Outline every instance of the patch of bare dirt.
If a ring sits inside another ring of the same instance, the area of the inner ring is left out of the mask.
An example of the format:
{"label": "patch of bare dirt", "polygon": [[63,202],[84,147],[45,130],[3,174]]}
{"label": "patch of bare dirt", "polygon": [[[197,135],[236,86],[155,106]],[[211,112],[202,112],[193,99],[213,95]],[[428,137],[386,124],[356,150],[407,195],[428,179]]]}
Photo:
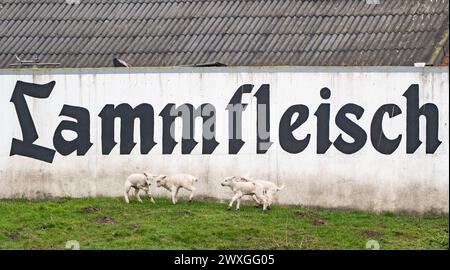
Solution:
{"label": "patch of bare dirt", "polygon": [[297,210],[298,211],[294,211],[293,214],[295,217],[302,218],[306,216],[307,214],[306,212]]}
{"label": "patch of bare dirt", "polygon": [[363,233],[364,236],[369,237],[378,237],[383,235],[383,233],[375,231],[369,230],[364,230]]}
{"label": "patch of bare dirt", "polygon": [[90,206],[82,208],[82,212],[87,213],[92,213],[97,212],[101,209],[100,208],[92,207],[93,206]]}
{"label": "patch of bare dirt", "polygon": [[107,224],[114,224],[116,223],[114,219],[110,217],[106,216],[97,216],[95,220],[100,223]]}
{"label": "patch of bare dirt", "polygon": [[324,225],[326,223],[326,219],[323,217],[319,215],[316,216],[312,219],[310,223],[315,226]]}
{"label": "patch of bare dirt", "polygon": [[16,231],[12,232],[7,232],[6,235],[8,238],[13,239],[14,239],[20,236],[20,233]]}

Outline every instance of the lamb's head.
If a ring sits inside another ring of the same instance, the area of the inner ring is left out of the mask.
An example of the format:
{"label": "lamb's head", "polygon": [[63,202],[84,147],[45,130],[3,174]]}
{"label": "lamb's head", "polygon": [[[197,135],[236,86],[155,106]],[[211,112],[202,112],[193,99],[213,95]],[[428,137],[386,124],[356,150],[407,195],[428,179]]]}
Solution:
{"label": "lamb's head", "polygon": [[167,180],[166,178],[168,177],[165,175],[160,175],[155,178],[155,179],[157,187],[160,187],[165,185]]}
{"label": "lamb's head", "polygon": [[158,175],[152,174],[150,174],[145,172],[143,173],[146,178],[146,182],[149,187],[151,184],[151,182],[155,181],[156,177],[158,177]]}
{"label": "lamb's head", "polygon": [[231,177],[226,177],[221,184],[223,186],[229,186],[233,185],[234,182],[238,180],[236,179],[240,177],[233,176],[229,176]]}

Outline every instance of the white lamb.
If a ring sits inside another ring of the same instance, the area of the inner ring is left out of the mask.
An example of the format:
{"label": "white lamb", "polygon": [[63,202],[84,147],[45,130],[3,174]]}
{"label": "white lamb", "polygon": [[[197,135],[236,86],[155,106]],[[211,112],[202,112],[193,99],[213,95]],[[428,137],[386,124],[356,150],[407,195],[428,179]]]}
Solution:
{"label": "white lamb", "polygon": [[[239,180],[246,182],[256,182],[261,184],[267,192],[266,194],[268,201],[268,208],[269,206],[269,209],[273,202],[273,199],[277,192],[283,189],[286,185],[282,184],[278,186],[274,183],[269,181],[256,179],[253,179],[247,175],[239,178],[241,179]],[[255,195],[253,198],[258,204],[262,204]]]}
{"label": "white lamb", "polygon": [[255,196],[259,202],[261,202],[263,206],[263,211],[266,211],[268,203],[268,199],[266,195],[266,191],[263,186],[263,185],[257,182],[249,182],[241,181],[239,177],[235,176],[231,176],[224,179],[224,181],[220,184],[223,186],[228,186],[233,192],[233,196],[228,206],[229,211],[232,207],[234,202],[237,201],[236,210],[240,210],[240,203],[241,199],[244,195],[248,195]]}
{"label": "white lamb", "polygon": [[194,176],[187,174],[175,174],[177,175],[168,176],[164,175],[160,175],[155,178],[157,187],[163,187],[167,189],[167,190],[171,192],[172,201],[173,205],[177,203],[177,196],[180,188],[183,188],[191,192],[189,198],[189,202],[191,202],[194,195],[196,189],[194,186],[194,182],[198,182],[198,178]]}
{"label": "white lamb", "polygon": [[139,202],[143,202],[142,201],[139,195],[139,190],[143,190],[149,198],[152,203],[155,203],[150,191],[151,180],[155,177],[157,176],[153,175],[150,175],[144,172],[145,173],[134,173],[129,176],[128,177],[125,182],[125,187],[124,198],[126,203],[129,203],[129,199],[128,195],[131,188],[134,188],[134,193],[136,197]]}

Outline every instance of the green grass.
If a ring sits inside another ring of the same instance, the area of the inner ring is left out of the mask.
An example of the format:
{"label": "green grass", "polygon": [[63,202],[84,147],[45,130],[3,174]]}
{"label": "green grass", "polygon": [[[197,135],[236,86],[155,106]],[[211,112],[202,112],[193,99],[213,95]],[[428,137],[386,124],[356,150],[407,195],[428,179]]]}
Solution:
{"label": "green grass", "polygon": [[[97,198],[79,199],[62,198],[51,200],[0,200],[0,249],[65,249],[65,245],[68,240],[78,240],[81,249],[365,249],[366,242],[371,239],[378,241],[381,249],[449,249],[449,219],[448,215],[434,216],[424,216],[386,213],[379,214],[356,211],[344,211],[282,206],[273,206],[271,210],[265,213],[251,205],[242,205],[240,211],[226,211],[226,204],[203,201],[195,201],[191,203],[181,200],[174,207],[167,199],[157,198],[155,204],[145,201],[141,205],[133,198],[130,204],[126,205],[121,198]],[[92,211],[85,211],[86,207],[99,208]]]}

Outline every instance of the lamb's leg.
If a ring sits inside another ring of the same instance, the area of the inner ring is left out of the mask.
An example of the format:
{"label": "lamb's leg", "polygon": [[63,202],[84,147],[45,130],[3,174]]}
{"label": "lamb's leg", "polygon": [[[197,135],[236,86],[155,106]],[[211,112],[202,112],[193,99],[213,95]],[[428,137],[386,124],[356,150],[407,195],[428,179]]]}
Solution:
{"label": "lamb's leg", "polygon": [[237,199],[240,195],[237,193],[235,193],[230,202],[228,206],[228,210],[231,210],[233,204],[236,199],[237,201]]}
{"label": "lamb's leg", "polygon": [[266,211],[268,206],[268,201],[267,197],[264,197],[263,200],[263,211]]}
{"label": "lamb's leg", "polygon": [[267,203],[264,203],[263,206],[263,211],[266,211],[267,209]]}
{"label": "lamb's leg", "polygon": [[146,192],[146,194],[149,198],[152,203],[155,203],[154,199],[151,194],[152,193],[148,190],[144,191]]}
{"label": "lamb's leg", "polygon": [[137,188],[135,188],[135,195],[137,199],[141,204],[142,202],[142,201],[139,194],[139,189]]}
{"label": "lamb's leg", "polygon": [[192,186],[185,188],[190,191],[191,191],[189,198],[189,202],[193,202],[192,201],[194,195],[195,189],[196,191],[195,187]]}
{"label": "lamb's leg", "polygon": [[182,187],[177,187],[175,195],[175,201],[178,202],[178,197],[179,191],[181,188]]}
{"label": "lamb's leg", "polygon": [[263,210],[264,212],[267,208],[267,198],[266,193],[265,195],[263,191],[259,191],[255,192],[256,197],[262,202]]}
{"label": "lamb's leg", "polygon": [[128,204],[129,202],[129,197],[128,197],[130,189],[131,189],[131,182],[130,184],[127,180],[127,183],[125,185],[124,198],[126,203]]}
{"label": "lamb's leg", "polygon": [[179,188],[178,187],[174,187],[171,189],[172,197],[172,203],[175,204],[177,203],[177,196]]}
{"label": "lamb's leg", "polygon": [[269,209],[270,211],[271,205],[273,202],[273,195],[270,191],[267,195],[267,209]]}
{"label": "lamb's leg", "polygon": [[239,196],[237,199],[236,210],[240,210],[240,204],[242,196]]}
{"label": "lamb's leg", "polygon": [[260,200],[258,199],[256,195],[252,195],[253,200],[259,205],[261,205],[262,204]]}

